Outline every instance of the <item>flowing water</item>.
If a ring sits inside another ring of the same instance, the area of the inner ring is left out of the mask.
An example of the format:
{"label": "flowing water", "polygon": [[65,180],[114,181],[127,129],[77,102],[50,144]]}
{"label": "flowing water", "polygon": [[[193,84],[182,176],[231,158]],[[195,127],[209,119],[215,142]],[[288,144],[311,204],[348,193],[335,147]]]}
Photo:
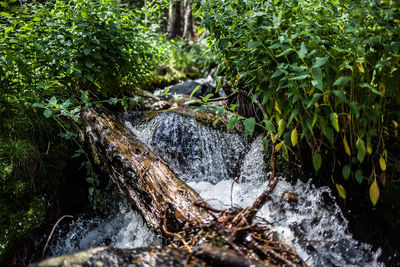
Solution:
{"label": "flowing water", "polygon": [[[131,122],[135,119],[133,114],[126,122],[129,129],[154,152],[164,159],[175,172],[213,206],[220,208],[234,206],[247,207],[267,188],[268,168],[265,163],[261,136],[247,141],[235,134],[224,133],[197,123],[194,119],[172,112],[164,112],[149,121],[137,125]],[[347,222],[328,187],[316,188],[311,184],[298,181],[293,185],[282,176],[272,195],[272,200],[261,209],[257,215],[272,223],[282,240],[294,246],[302,258],[311,266],[383,266],[377,260],[381,250],[373,251],[370,245],[356,241],[347,230]],[[110,198],[108,215],[89,219],[80,218],[72,223],[68,231],[60,230],[50,249],[50,255],[59,255],[101,245],[125,248],[145,246],[161,242],[159,238],[148,229],[138,214],[130,210],[123,200],[115,201],[115,196]],[[237,183],[231,184],[235,177],[239,178]]]}

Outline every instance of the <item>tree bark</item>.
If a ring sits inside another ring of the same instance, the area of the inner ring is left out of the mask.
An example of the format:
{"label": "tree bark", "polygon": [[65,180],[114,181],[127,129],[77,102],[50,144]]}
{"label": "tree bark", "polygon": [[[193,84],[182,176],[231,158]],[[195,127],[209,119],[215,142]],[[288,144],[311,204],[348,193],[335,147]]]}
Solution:
{"label": "tree bark", "polygon": [[[227,266],[234,264],[238,266],[255,266],[259,264],[297,266],[306,266],[294,249],[281,241],[269,225],[262,224],[255,220],[251,222],[246,221],[253,209],[247,208],[243,209],[233,208],[226,210],[217,210],[212,208],[190,187],[185,183],[169,168],[165,162],[151,151],[134,136],[124,125],[121,119],[112,115],[104,109],[86,108],[81,111],[81,116],[85,129],[86,141],[91,147],[93,156],[102,168],[118,186],[120,190],[134,207],[140,212],[147,223],[160,232],[174,245],[181,244],[188,252],[208,261]],[[216,243],[219,248],[212,248]]]}
{"label": "tree bark", "polygon": [[167,39],[169,40],[174,39],[180,36],[182,36],[181,27],[181,1],[179,0],[173,0],[172,2],[171,0],[168,18],[167,35]]}
{"label": "tree bark", "polygon": [[191,41],[192,41],[194,36],[193,27],[193,22],[192,5],[191,0],[185,0],[184,6],[185,8],[184,19],[183,38],[188,40]]}

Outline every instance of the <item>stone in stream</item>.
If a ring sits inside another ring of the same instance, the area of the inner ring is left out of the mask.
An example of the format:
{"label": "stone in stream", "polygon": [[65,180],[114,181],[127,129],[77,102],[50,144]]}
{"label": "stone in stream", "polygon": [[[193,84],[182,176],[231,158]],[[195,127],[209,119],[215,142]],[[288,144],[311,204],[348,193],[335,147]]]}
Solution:
{"label": "stone in stream", "polygon": [[67,255],[47,259],[35,264],[29,265],[31,267],[43,267],[80,266],[94,266],[98,267],[109,266],[130,266],[145,267],[174,266],[181,267],[190,265],[195,267],[199,266],[210,266],[205,262],[193,256],[189,256],[189,252],[183,249],[175,248],[171,248],[160,246],[155,246],[147,248],[123,249],[104,247],[100,247]]}
{"label": "stone in stream", "polygon": [[[195,80],[187,80],[169,87],[168,94],[175,95],[189,95],[195,90],[197,86],[201,87],[192,95],[195,97],[204,97],[210,94],[214,94],[214,97],[222,97],[226,96],[222,89],[215,93],[215,80],[210,76],[206,77],[208,78],[203,78]],[[163,90],[159,91],[156,91],[155,94],[160,94]],[[170,97],[168,95],[167,99]]]}

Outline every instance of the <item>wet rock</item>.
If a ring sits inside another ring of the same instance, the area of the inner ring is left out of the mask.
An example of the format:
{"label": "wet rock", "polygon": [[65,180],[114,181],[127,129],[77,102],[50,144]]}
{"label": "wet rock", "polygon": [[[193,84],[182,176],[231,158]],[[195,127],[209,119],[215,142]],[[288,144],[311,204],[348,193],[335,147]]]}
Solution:
{"label": "wet rock", "polygon": [[[208,78],[203,78],[195,80],[187,80],[177,84],[170,87],[169,86],[168,94],[173,95],[189,95],[195,90],[197,86],[200,86],[198,90],[192,95],[195,97],[204,97],[210,94],[214,94],[215,97],[221,97],[225,96],[225,94],[222,89],[219,92],[215,93],[215,86],[216,88],[215,80],[210,76],[206,77]],[[168,96],[167,99],[169,98]]]}
{"label": "wet rock", "polygon": [[189,266],[209,266],[207,263],[193,256],[189,257],[189,253],[185,250],[177,248],[171,248],[160,246],[156,246],[148,248],[121,249],[105,247],[101,247],[68,255],[51,258],[29,266],[36,267],[43,267],[80,266],[84,267],[92,266],[101,267],[124,266],[150,267],[153,266]]}

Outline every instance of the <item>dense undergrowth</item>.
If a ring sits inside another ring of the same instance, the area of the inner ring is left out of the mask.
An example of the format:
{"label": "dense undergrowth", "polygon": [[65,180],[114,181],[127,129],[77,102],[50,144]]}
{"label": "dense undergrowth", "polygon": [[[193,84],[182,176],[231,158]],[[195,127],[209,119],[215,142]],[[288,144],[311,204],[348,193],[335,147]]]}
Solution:
{"label": "dense undergrowth", "polygon": [[15,1],[1,2],[0,25],[0,227],[0,263],[10,256],[12,252],[26,240],[30,233],[44,221],[49,201],[56,200],[71,180],[65,174],[66,169],[71,168],[70,157],[80,157],[82,165],[71,165],[81,171],[75,172],[88,182],[88,195],[94,203],[101,202],[99,180],[89,157],[79,143],[73,127],[80,127],[79,112],[82,107],[101,103],[126,109],[138,103],[133,94],[139,88],[147,88],[198,74],[207,64],[198,54],[203,48],[196,46],[181,49],[184,43],[166,41],[165,36],[157,31],[156,18],[157,10],[163,7],[156,4],[147,10],[141,9],[131,10],[116,1],[72,1],[51,1],[21,4]]}
{"label": "dense undergrowth", "polygon": [[[398,134],[400,118],[400,6],[398,1],[365,0],[361,1],[310,0],[300,1],[286,0],[264,1],[212,1],[195,1],[198,15],[202,17],[202,27],[209,33],[207,40],[219,63],[217,74],[227,77],[233,89],[245,91],[264,112],[260,121],[256,117],[234,116],[230,122],[231,126],[241,120],[249,133],[258,126],[265,130],[265,144],[271,137],[274,148],[288,161],[300,161],[303,171],[309,167],[317,173],[317,184],[333,184],[344,203],[348,200],[350,205],[362,210],[370,210],[376,205],[385,212],[379,212],[376,221],[388,220],[393,236],[398,236],[399,218],[398,206],[400,202],[399,188],[399,155],[400,142]],[[369,215],[371,222],[376,220]],[[315,175],[306,172],[307,176]]]}
{"label": "dense undergrowth", "polygon": [[[329,173],[340,173],[342,177],[334,177],[340,197],[346,198],[346,191],[341,184],[350,179],[359,184],[370,184],[370,199],[375,206],[379,197],[379,188],[387,183],[386,168],[398,168],[396,151],[399,143],[397,132],[400,119],[400,97],[399,92],[400,70],[399,37],[400,5],[394,1],[321,1],[317,0],[303,1],[284,0],[280,1],[198,1],[199,14],[203,15],[202,25],[209,31],[208,43],[220,62],[217,72],[230,78],[232,86],[247,91],[252,98],[261,104],[267,115],[263,120],[258,122],[250,118],[243,121],[251,131],[256,123],[272,135],[276,150],[281,150],[285,158],[299,153],[300,142],[309,147],[311,152],[309,159],[317,172],[323,165],[328,179],[332,179]],[[244,117],[233,117],[234,122]]]}

